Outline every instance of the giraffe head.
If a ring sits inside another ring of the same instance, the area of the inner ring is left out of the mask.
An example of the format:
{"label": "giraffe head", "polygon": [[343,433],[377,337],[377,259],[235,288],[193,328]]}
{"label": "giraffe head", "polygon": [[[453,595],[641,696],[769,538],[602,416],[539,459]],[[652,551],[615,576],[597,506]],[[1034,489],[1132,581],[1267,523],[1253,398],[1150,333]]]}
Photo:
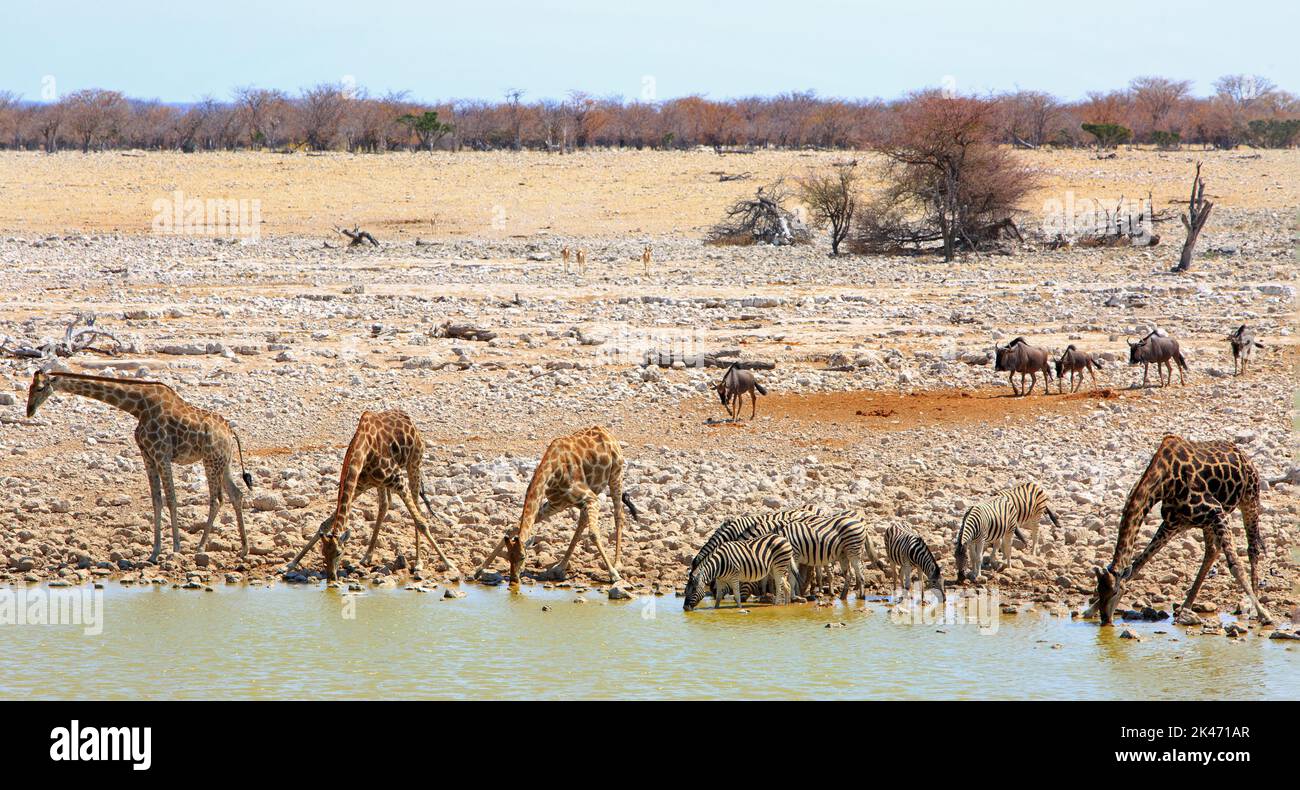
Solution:
{"label": "giraffe head", "polygon": [[321,550],[325,565],[327,579],[333,581],[337,579],[343,546],[350,537],[350,530],[345,530],[340,533],[332,531],[325,532],[320,539]]}
{"label": "giraffe head", "polygon": [[506,546],[510,567],[510,581],[516,584],[520,579],[520,571],[523,565],[524,553],[524,545],[516,532],[512,532],[505,537]]}
{"label": "giraffe head", "polygon": [[1114,611],[1124,588],[1124,584],[1131,575],[1131,566],[1123,571],[1116,571],[1111,567],[1103,568],[1094,566],[1093,570],[1097,578],[1097,597],[1092,607],[1099,614],[1102,625],[1111,625]]}
{"label": "giraffe head", "polygon": [[37,370],[34,374],[29,390],[26,413],[28,418],[33,417],[39,407],[54,391],[53,380],[45,371]]}

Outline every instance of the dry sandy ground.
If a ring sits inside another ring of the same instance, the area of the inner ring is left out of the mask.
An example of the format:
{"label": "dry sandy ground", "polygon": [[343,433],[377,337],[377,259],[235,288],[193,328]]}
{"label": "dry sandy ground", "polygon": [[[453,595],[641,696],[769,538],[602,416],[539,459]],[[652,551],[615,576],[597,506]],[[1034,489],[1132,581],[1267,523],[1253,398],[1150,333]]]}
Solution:
{"label": "dry sandy ground", "polygon": [[[951,577],[953,531],[964,509],[997,488],[1030,478],[1045,486],[1064,525],[1041,558],[1021,553],[991,580],[1026,599],[1084,604],[1092,565],[1109,562],[1123,500],[1164,433],[1238,441],[1270,481],[1292,474],[1297,452],[1291,413],[1296,386],[1294,224],[1300,153],[1123,152],[1113,161],[1081,153],[1027,153],[1048,181],[1041,199],[1155,194],[1157,208],[1183,195],[1192,160],[1202,158],[1217,207],[1193,275],[1169,275],[1177,244],[1148,249],[1018,251],[946,265],[934,258],[828,257],[822,248],[713,249],[698,239],[728,201],[766,179],[846,154],[764,153],[747,156],[623,152],[566,156],[483,154],[457,156],[101,155],[0,155],[0,263],[3,269],[0,333],[31,342],[59,335],[73,312],[90,311],[131,346],[120,358],[77,355],[68,368],[165,380],[193,403],[224,413],[240,430],[257,486],[244,500],[254,556],[241,562],[231,510],[222,511],[211,552],[196,559],[192,550],[208,506],[199,466],[179,475],[183,552],[146,567],[152,532],[149,496],[128,416],[95,402],[56,396],[30,421],[22,412],[32,362],[0,360],[0,392],[14,395],[0,410],[0,579],[271,579],[330,511],[343,450],[361,410],[399,407],[409,411],[430,442],[425,477],[436,511],[435,531],[463,571],[471,570],[517,515],[531,468],[550,439],[590,423],[606,424],[624,443],[630,490],[645,516],[625,537],[624,575],[644,588],[679,586],[693,551],[726,514],[803,505],[862,508],[878,531],[897,519],[923,533]],[[1096,391],[1014,398],[986,360],[992,344],[1017,335],[1056,351],[1070,342],[1109,357]],[[259,244],[149,234],[152,201],[179,188],[189,195],[259,199],[264,223]],[[756,419],[729,423],[708,387],[717,369],[642,367],[641,354],[648,350],[727,351],[775,362]],[[1285,618],[1299,602],[1298,486],[1282,482],[1264,490],[1265,601]],[[1182,339],[1192,368],[1185,387],[1134,389],[1141,372],[1123,365],[1124,338],[1156,323]],[[1154,560],[1123,604],[1165,606],[1180,601],[1201,558],[1200,537],[1188,532]],[[404,584],[413,547],[408,517],[392,511],[373,566],[354,571],[358,583]],[[1223,334],[1246,321],[1267,343],[1248,376],[1235,379]],[[529,569],[542,569],[564,551],[574,519],[567,513],[543,524]],[[1221,560],[1199,600],[1231,613],[1241,598]],[[343,223],[367,226],[385,243],[380,250],[342,250],[328,228]],[[443,321],[480,323],[500,333],[490,344],[438,338]],[[588,275],[566,274],[554,256],[562,244],[591,250]],[[589,541],[571,568],[579,582],[606,579]],[[719,183],[714,172],[748,170],[756,181]],[[650,273],[638,261],[644,242],[656,249]],[[1138,543],[1144,547],[1158,520],[1153,514]]]}

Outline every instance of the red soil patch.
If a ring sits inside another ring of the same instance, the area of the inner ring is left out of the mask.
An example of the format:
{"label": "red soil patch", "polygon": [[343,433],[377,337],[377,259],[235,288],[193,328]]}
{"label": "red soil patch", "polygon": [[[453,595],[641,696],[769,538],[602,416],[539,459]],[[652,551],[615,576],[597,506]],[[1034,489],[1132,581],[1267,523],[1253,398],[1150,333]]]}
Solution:
{"label": "red soil patch", "polygon": [[1041,391],[1031,396],[1019,397],[1011,395],[1009,389],[984,389],[978,390],[945,389],[905,393],[867,391],[814,393],[807,395],[776,394],[760,399],[760,415],[780,420],[861,426],[874,430],[902,430],[939,424],[960,424],[984,422],[999,422],[1042,413],[1062,413],[1080,410],[1090,401],[1123,397],[1124,393],[1109,389],[1081,392],[1074,394],[1042,396]]}

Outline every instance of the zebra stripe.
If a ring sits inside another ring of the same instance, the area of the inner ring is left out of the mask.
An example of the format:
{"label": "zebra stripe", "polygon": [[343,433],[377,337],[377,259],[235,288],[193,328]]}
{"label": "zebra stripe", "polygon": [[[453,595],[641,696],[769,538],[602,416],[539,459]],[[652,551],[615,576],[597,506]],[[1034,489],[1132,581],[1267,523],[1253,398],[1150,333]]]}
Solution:
{"label": "zebra stripe", "polygon": [[909,591],[911,586],[911,572],[914,566],[926,580],[928,589],[936,589],[942,602],[945,597],[941,569],[928,546],[920,536],[909,527],[893,523],[886,529],[884,537],[886,555],[890,563],[896,586]]}
{"label": "zebra stripe", "polygon": [[770,533],[753,539],[727,542],[719,545],[688,577],[684,610],[689,612],[696,607],[706,592],[716,584],[715,608],[720,606],[728,591],[732,592],[739,607],[741,582],[754,582],[771,578],[778,584],[778,602],[783,594],[787,601],[790,593],[789,577],[794,571],[794,549],[786,538],[776,533]]}
{"label": "zebra stripe", "polygon": [[722,544],[729,542],[754,538],[771,532],[785,524],[798,519],[812,515],[811,511],[791,509],[754,515],[731,517],[724,521],[706,541],[691,562],[691,571],[696,568]]}

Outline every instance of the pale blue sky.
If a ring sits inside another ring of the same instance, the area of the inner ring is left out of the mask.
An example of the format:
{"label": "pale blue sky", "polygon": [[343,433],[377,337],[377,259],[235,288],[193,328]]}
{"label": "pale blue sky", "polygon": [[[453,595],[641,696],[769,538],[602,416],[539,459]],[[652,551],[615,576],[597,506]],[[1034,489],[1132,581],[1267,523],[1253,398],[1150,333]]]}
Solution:
{"label": "pale blue sky", "polygon": [[1300,5],[1294,0],[1097,3],[1009,0],[1005,2],[794,0],[709,3],[705,0],[652,0],[648,2],[511,0],[445,3],[408,0],[206,0],[74,0],[53,5],[6,0],[0,58],[0,87],[39,101],[47,74],[60,95],[86,86],[116,89],[136,97],[186,102],[204,94],[225,98],[236,84],[296,90],[304,85],[350,78],[375,93],[406,88],[417,99],[500,98],[507,88],[523,88],[526,100],[563,96],[572,89],[639,99],[648,76],[657,99],[700,93],[717,98],[811,89],[824,96],[893,97],[913,88],[938,85],[950,74],[960,91],[1035,89],[1074,99],[1088,91],[1122,87],[1135,75],[1154,74],[1193,80],[1196,94],[1209,94],[1213,79],[1227,73],[1260,73],[1289,90],[1300,90]]}

